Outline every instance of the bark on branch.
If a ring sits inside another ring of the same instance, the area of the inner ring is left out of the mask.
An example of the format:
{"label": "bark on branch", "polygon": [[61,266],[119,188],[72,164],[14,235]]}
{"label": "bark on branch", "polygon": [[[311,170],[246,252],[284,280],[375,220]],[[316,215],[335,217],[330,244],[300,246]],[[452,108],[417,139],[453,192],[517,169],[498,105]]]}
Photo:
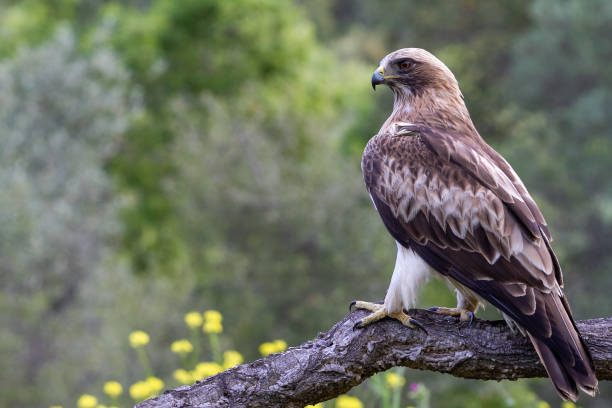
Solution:
{"label": "bark on branch", "polygon": [[[363,329],[353,330],[354,324],[368,312],[356,310],[315,339],[281,353],[272,355],[248,364],[241,365],[192,385],[171,390],[156,398],[140,403],[136,408],[223,407],[275,407],[298,408],[330,399],[346,392],[374,374],[396,366],[435,371],[466,378],[494,380],[542,377],[547,375],[530,342],[519,334],[512,333],[503,321],[486,321],[475,319],[471,326],[454,318],[422,310],[411,310],[411,315],[424,325],[427,331],[406,328],[396,321],[388,319],[372,324]],[[612,380],[612,317],[581,321],[577,323],[594,359],[599,380]]]}

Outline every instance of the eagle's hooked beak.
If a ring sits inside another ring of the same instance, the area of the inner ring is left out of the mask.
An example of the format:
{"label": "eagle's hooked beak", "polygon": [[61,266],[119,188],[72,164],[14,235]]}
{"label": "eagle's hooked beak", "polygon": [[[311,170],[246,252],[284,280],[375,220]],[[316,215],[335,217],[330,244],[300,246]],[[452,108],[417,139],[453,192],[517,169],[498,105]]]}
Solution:
{"label": "eagle's hooked beak", "polygon": [[384,68],[381,66],[379,66],[374,73],[371,80],[371,83],[374,90],[376,89],[376,85],[384,83],[385,79],[384,72]]}

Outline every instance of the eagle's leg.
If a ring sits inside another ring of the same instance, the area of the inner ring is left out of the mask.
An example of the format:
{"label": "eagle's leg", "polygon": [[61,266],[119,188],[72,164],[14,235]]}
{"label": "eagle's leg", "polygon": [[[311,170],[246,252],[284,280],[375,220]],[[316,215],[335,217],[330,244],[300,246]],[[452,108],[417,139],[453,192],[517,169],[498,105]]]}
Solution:
{"label": "eagle's leg", "polygon": [[403,325],[411,328],[418,327],[422,327],[417,321],[403,311],[397,312],[387,312],[385,305],[382,304],[360,301],[353,301],[351,304],[351,308],[353,307],[366,310],[373,312],[365,317],[356,324],[354,328],[361,328],[371,323],[373,323],[386,317],[390,317],[400,321]]}
{"label": "eagle's leg", "polygon": [[441,314],[453,316],[459,316],[462,321],[468,321],[471,323],[474,317],[474,311],[472,310],[457,308],[433,307],[427,309],[429,310]]}
{"label": "eagle's leg", "polygon": [[453,316],[459,316],[461,321],[468,321],[472,323],[474,316],[474,314],[482,304],[476,295],[468,289],[462,286],[456,286],[457,298],[457,305],[455,308],[435,307],[429,308],[430,311],[434,311],[441,314]]}
{"label": "eagle's leg", "polygon": [[411,328],[418,327],[423,329],[423,326],[405,312],[403,310],[408,309],[414,305],[416,301],[416,295],[419,289],[426,281],[430,274],[430,268],[414,251],[405,247],[398,242],[397,245],[398,250],[395,267],[387,293],[383,304],[359,301],[355,301],[350,305],[357,308],[371,311],[372,313],[360,321],[355,327],[361,327],[379,320],[385,317],[390,317],[398,320],[404,325]]}

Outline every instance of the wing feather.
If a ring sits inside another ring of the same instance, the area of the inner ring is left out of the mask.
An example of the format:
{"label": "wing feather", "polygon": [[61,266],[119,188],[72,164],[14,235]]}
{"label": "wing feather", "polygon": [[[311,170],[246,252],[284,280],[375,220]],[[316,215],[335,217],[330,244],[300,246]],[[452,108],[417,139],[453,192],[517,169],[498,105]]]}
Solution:
{"label": "wing feather", "polygon": [[505,203],[532,236],[534,238],[540,237],[542,233],[551,241],[551,236],[546,221],[522,182],[516,173],[502,156],[481,140],[475,141],[473,136],[451,135],[435,131],[426,127],[411,125],[405,125],[398,128],[399,132],[418,132],[429,148],[447,161],[456,163],[467,171],[481,183],[494,192],[499,199]]}
{"label": "wing feather", "polygon": [[[491,270],[488,277],[501,281],[526,283],[547,292],[558,288],[562,281],[557,279],[561,274],[560,268],[548,244],[547,237],[538,230],[533,232],[525,226],[507,200],[512,199],[514,204],[521,203],[527,208],[519,191],[506,175],[494,166],[493,162],[477,158],[476,149],[463,144],[455,145],[464,153],[456,154],[449,151],[451,142],[447,138],[438,140],[438,145],[445,147],[441,154],[432,148],[428,138],[423,136],[424,131],[412,129],[410,133],[401,135],[385,134],[374,137],[366,149],[362,163],[366,184],[379,212],[383,206],[389,209],[389,216],[382,219],[397,240],[422,245],[432,244],[440,248],[466,252],[484,258],[490,266],[503,257],[513,267],[500,270]],[[464,157],[469,169],[462,166],[459,160],[452,160],[457,156]],[[502,181],[495,181],[490,173],[501,174]],[[536,219],[529,213],[524,218]]]}

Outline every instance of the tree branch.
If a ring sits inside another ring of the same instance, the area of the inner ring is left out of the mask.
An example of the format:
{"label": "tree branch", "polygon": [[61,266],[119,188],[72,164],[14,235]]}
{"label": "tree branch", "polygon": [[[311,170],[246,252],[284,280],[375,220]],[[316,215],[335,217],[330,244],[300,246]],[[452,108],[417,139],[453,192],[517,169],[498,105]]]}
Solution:
{"label": "tree branch", "polygon": [[[274,354],[248,364],[240,365],[190,386],[184,386],[167,392],[156,398],[140,403],[136,408],[223,407],[277,407],[296,408],[330,399],[346,392],[374,374],[396,366],[435,371],[466,378],[493,380],[545,377],[546,373],[528,339],[511,332],[503,321],[486,321],[475,319],[471,326],[454,318],[422,310],[412,310],[411,315],[424,325],[427,331],[406,328],[396,321],[388,319],[372,324],[363,329],[352,330],[355,323],[368,313],[362,310],[355,310],[325,333],[320,333],[317,338],[278,354]],[[577,325],[593,356],[599,380],[612,380],[612,317],[579,321]]]}

